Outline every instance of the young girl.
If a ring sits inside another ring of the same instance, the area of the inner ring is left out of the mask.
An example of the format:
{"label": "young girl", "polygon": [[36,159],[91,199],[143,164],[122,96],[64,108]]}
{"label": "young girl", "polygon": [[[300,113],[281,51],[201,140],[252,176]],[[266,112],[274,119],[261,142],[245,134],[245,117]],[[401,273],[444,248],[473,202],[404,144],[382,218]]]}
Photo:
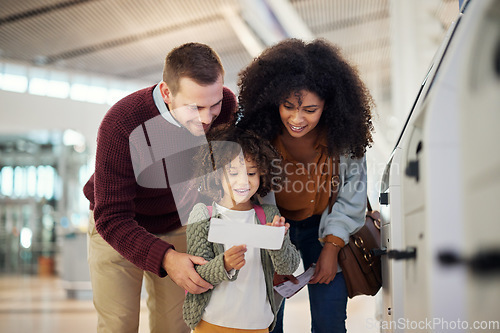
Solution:
{"label": "young girl", "polygon": [[280,274],[291,274],[297,269],[300,259],[299,253],[291,243],[287,230],[289,226],[279,214],[277,207],[272,205],[262,205],[266,221],[273,226],[285,226],[285,235],[281,249],[271,250],[247,247],[243,244],[233,245],[208,242],[208,233],[210,226],[210,218],[215,217],[238,223],[260,224],[258,217],[251,199],[256,194],[264,196],[276,185],[280,177],[270,170],[279,164],[279,156],[269,143],[247,131],[243,131],[232,127],[223,126],[214,130],[207,147],[199,151],[197,162],[201,165],[198,174],[200,181],[196,185],[201,191],[215,199],[210,211],[203,202],[195,205],[190,215],[187,228],[187,253],[205,258],[209,262],[204,265],[197,265],[196,269],[200,276],[213,285],[214,289],[198,295],[187,293],[183,308],[184,320],[196,333],[213,332],[267,332],[274,327],[275,317],[281,302],[279,298],[275,299],[273,291],[273,272]]}

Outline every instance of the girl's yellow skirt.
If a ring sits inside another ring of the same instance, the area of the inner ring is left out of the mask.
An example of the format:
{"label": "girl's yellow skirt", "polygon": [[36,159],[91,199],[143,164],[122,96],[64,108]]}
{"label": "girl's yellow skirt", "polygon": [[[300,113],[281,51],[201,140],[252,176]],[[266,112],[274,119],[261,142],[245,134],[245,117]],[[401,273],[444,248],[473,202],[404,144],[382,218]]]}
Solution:
{"label": "girl's yellow skirt", "polygon": [[193,331],[193,333],[267,333],[269,332],[268,328],[262,329],[249,329],[251,330],[242,329],[230,328],[214,325],[205,321],[201,320],[198,325],[197,325]]}

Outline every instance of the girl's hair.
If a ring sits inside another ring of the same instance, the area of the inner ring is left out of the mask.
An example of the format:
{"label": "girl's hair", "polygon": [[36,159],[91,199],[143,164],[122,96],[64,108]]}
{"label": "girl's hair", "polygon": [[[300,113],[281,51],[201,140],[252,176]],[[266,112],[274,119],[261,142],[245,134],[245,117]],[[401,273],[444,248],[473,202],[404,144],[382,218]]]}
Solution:
{"label": "girl's hair", "polygon": [[371,132],[373,128],[371,117],[372,99],[368,90],[360,79],[357,72],[341,55],[339,48],[322,39],[317,39],[309,43],[296,39],[287,39],[267,49],[239,73],[239,110],[237,127],[252,130],[271,142],[282,130],[279,106],[289,96],[303,90],[315,93],[326,102],[318,125],[319,129],[327,136],[329,155],[349,154],[353,157],[362,157],[367,149],[373,142]]}
{"label": "girl's hair", "polygon": [[242,152],[245,159],[251,159],[256,163],[260,177],[260,184],[256,193],[263,197],[272,190],[276,190],[281,181],[281,157],[274,147],[266,140],[247,130],[243,130],[232,125],[224,124],[211,129],[207,137],[208,144],[201,147],[195,157],[197,168],[195,172],[195,181],[194,186],[199,189],[201,193],[209,196],[215,200],[220,200],[223,195],[223,189],[221,181],[224,176],[224,168]]}

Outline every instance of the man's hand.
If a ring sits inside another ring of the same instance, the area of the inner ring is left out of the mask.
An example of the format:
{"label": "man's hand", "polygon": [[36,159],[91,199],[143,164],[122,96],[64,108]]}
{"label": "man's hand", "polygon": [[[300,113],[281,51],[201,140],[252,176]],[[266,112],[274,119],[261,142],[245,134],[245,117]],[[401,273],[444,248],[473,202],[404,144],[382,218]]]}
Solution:
{"label": "man's hand", "polygon": [[194,264],[202,265],[208,262],[203,258],[183,253],[178,252],[170,248],[167,251],[163,259],[163,266],[170,278],[178,285],[182,288],[193,294],[199,294],[213,288],[213,286],[201,278],[194,268]]}
{"label": "man's hand", "polygon": [[330,243],[325,243],[321,253],[316,264],[315,272],[309,283],[311,284],[320,283],[326,284],[330,283],[334,279],[337,272],[338,259],[338,255],[340,248]]}
{"label": "man's hand", "polygon": [[239,245],[237,246],[233,246],[229,249],[224,252],[224,264],[225,268],[228,272],[232,269],[240,270],[245,264],[246,263],[245,258],[245,253],[247,250],[246,245]]}

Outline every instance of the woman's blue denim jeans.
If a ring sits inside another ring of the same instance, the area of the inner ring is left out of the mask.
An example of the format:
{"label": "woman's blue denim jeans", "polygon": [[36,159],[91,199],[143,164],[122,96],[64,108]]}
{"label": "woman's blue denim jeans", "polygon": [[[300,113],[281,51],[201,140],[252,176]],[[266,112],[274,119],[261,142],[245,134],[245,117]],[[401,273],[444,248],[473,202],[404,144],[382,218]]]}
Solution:
{"label": "woman's blue denim jeans", "polygon": [[[311,316],[311,332],[316,333],[329,333],[346,332],[345,323],[346,318],[347,294],[347,290],[343,274],[341,272],[336,275],[334,280],[328,284],[308,284],[309,297]],[[322,247],[318,240],[318,232],[320,217],[319,215],[314,215],[309,218],[302,221],[295,221],[287,220],[290,225],[290,237],[292,242],[300,252],[305,269],[318,260]],[[285,302],[283,302],[278,314],[277,322],[274,329],[271,333],[283,333],[283,317]]]}

